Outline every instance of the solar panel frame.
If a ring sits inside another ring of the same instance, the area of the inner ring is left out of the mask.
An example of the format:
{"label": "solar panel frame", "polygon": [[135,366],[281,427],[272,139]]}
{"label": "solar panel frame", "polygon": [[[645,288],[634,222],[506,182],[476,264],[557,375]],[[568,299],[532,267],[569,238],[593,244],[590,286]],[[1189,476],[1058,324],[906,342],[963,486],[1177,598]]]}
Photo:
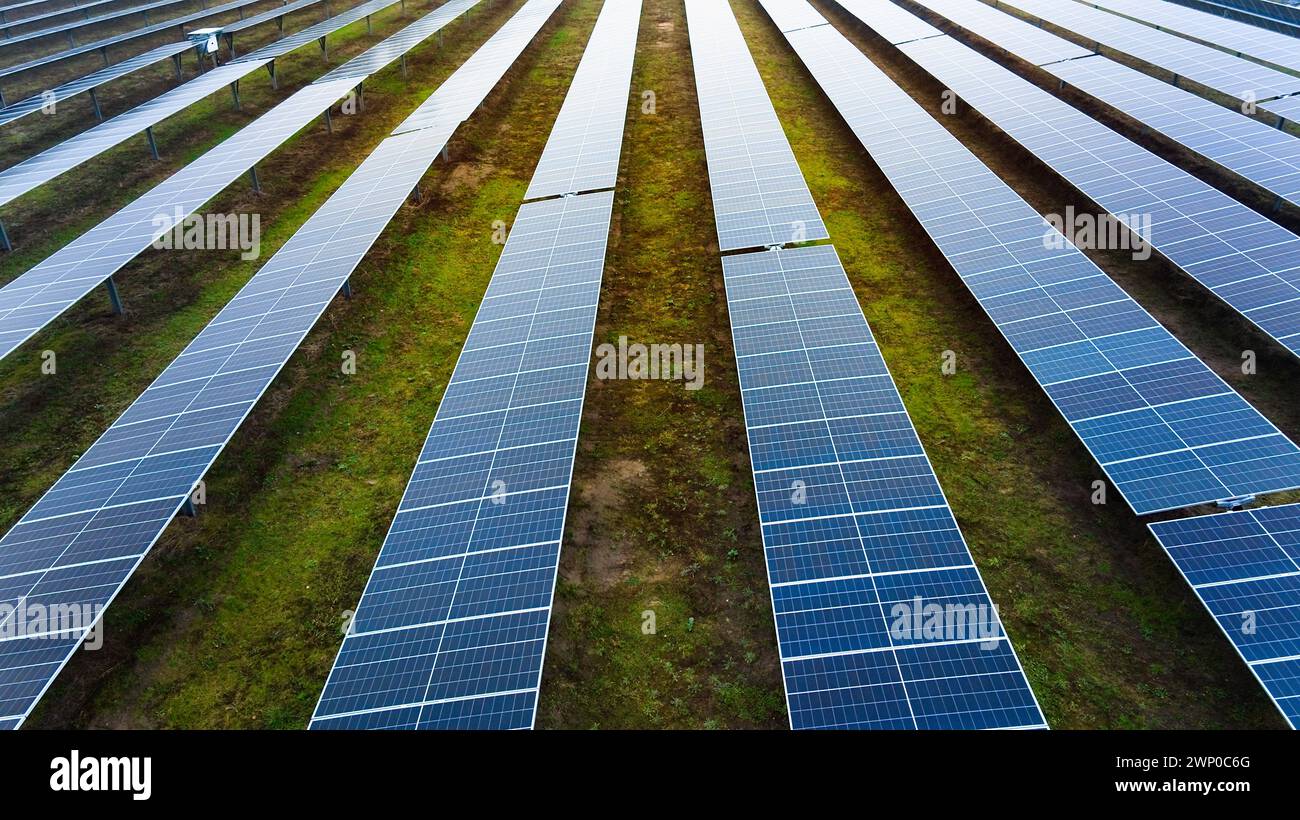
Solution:
{"label": "solar panel frame", "polygon": [[[254,406],[446,144],[458,122],[387,137],[291,237],[78,461],[0,540],[0,594],[6,602],[51,598],[60,603],[108,606]],[[0,642],[0,724],[18,727],[86,636],[90,624],[67,635],[27,635]],[[349,78],[322,85],[346,87]],[[528,0],[526,8],[555,0]],[[501,77],[514,61],[497,66]]]}
{"label": "solar panel frame", "polygon": [[[153,0],[140,5],[114,10],[100,16],[67,22],[39,30],[21,33],[0,39],[0,49],[34,40],[75,31],[91,26],[107,23],[137,14],[142,14],[165,7],[191,1],[189,0]],[[20,23],[16,22],[7,26],[0,23],[0,29],[7,29]],[[33,22],[38,18],[31,18],[19,22],[25,23]]]}
{"label": "solar panel frame", "polygon": [[1294,123],[1300,123],[1300,94],[1288,96],[1258,104],[1258,109],[1271,113],[1280,119],[1278,123],[1280,127],[1282,119]]}
{"label": "solar panel frame", "polygon": [[[150,246],[158,238],[186,218],[352,90],[367,75],[346,72],[332,80],[322,78],[304,88],[80,237],[0,288],[0,359],[6,356]],[[355,59],[377,71],[472,8],[480,0],[451,0]],[[402,52],[384,45],[389,41],[401,42]]]}
{"label": "solar panel frame", "polygon": [[1207,367],[1071,243],[1047,241],[1060,235],[1031,207],[831,26],[788,33],[786,38],[907,205],[1135,513],[1145,514],[1295,487],[1300,481],[1300,450]]}
{"label": "solar panel frame", "polygon": [[610,12],[599,17],[588,44],[524,197],[526,200],[612,188],[617,180],[641,8],[640,1],[606,4]]}
{"label": "solar panel frame", "polygon": [[1079,0],[1087,5],[1126,17],[1224,51],[1293,73],[1300,73],[1300,47],[1295,37],[1161,0]]}
{"label": "solar panel frame", "polygon": [[1300,356],[1300,237],[1105,126],[1051,94],[950,37],[900,45],[906,55],[1080,191],[1115,216],[1137,216],[1150,220],[1149,235],[1144,238],[1171,262],[1292,354]]}
{"label": "solar panel frame", "polygon": [[719,247],[722,251],[773,246],[828,238],[827,232],[734,17],[725,3],[705,3],[687,0],[686,11],[706,155],[708,163]]}
{"label": "solar panel frame", "polygon": [[[791,729],[945,729],[1046,728],[1046,723],[833,246],[824,245],[723,256],[723,272]],[[900,616],[952,604],[983,613],[979,636],[962,629],[927,637],[896,628]],[[792,488],[807,488],[805,501],[792,500]]]}
{"label": "solar panel frame", "polygon": [[1075,36],[1088,39],[1145,63],[1186,78],[1237,100],[1255,102],[1300,91],[1300,78],[1234,56],[1224,52],[1079,3],[1056,0],[991,0],[999,7],[1008,7],[1068,31]]}
{"label": "solar panel frame", "polygon": [[1300,728],[1300,503],[1150,523],[1151,532],[1292,728]]}
{"label": "solar panel frame", "polygon": [[[352,622],[313,715],[311,728],[443,728],[512,729],[533,727],[581,417],[614,198],[613,190],[563,196],[521,206],[461,352]],[[640,1],[605,3],[551,134],[566,135],[591,127],[603,134],[622,130],[641,9]],[[588,154],[552,138],[544,150],[533,180],[567,179],[579,174]],[[622,142],[612,144],[614,173],[601,176],[612,189]],[[604,78],[594,102],[591,74]],[[610,158],[601,150],[597,166],[608,169]],[[452,88],[453,103],[466,93]]]}
{"label": "solar panel frame", "polygon": [[979,0],[910,0],[911,3],[943,17],[958,26],[1037,66],[1090,56],[1095,52],[1036,26],[1019,17],[1001,11]]}

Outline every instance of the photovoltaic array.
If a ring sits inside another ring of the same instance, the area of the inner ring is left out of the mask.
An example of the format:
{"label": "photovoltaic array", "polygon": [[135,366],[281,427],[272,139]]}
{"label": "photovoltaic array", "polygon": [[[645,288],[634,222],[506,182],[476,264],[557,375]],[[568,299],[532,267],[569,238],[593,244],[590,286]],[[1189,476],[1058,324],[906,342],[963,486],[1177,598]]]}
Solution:
{"label": "photovoltaic array", "polygon": [[1152,523],[1151,530],[1293,728],[1300,727],[1300,505],[1295,504]]}
{"label": "photovoltaic array", "polygon": [[[370,73],[390,63],[476,5],[480,0],[452,0],[313,84],[307,86],[103,222],[0,289],[0,358],[4,357],[102,283],[149,246],[330,107]],[[354,62],[369,69],[364,73],[345,70]],[[393,39],[401,43],[400,50],[388,45]]]}
{"label": "photovoltaic array", "polygon": [[[246,417],[461,123],[448,121],[385,139],[319,210],[314,213],[106,432],[0,541],[0,601],[14,606],[21,602],[102,608],[110,603]],[[55,635],[23,634],[0,640],[0,720],[19,725],[90,630],[89,623]],[[524,31],[538,32],[560,0],[529,0],[493,37],[516,38]],[[475,72],[492,72],[498,82],[513,62],[513,57],[493,65],[475,64]]]}
{"label": "photovoltaic array", "polygon": [[[791,728],[935,729],[1042,728],[1045,722],[833,247],[817,246],[724,255],[724,275]],[[719,61],[738,66],[751,58],[726,5],[686,0],[688,26],[699,84]],[[926,606],[971,610],[971,630],[953,634],[924,632],[899,612],[913,613],[919,625]],[[733,96],[701,95],[701,118],[718,119],[708,107],[772,110],[762,82],[737,89]],[[778,122],[769,143],[771,151],[793,155]],[[715,202],[726,204],[725,190],[714,189]],[[716,151],[706,149],[712,179]],[[798,14],[781,18],[802,23]]]}
{"label": "photovoltaic array", "polygon": [[[128,111],[64,141],[39,154],[0,172],[0,207],[25,193],[154,125],[194,103],[236,82],[259,68],[272,64],[275,59],[394,4],[401,0],[371,0],[345,12],[290,35],[231,62],[211,70]],[[16,109],[29,103],[25,101],[10,107]],[[9,110],[5,108],[0,114],[0,122]],[[441,7],[432,14],[443,12]]]}
{"label": "photovoltaic array", "polygon": [[692,32],[705,28],[718,40],[697,47],[692,41],[692,52],[720,251],[758,248],[829,237],[734,18],[725,3],[689,3],[692,19],[698,21]]}
{"label": "photovoltaic array", "polygon": [[310,725],[317,729],[520,729],[533,727],[614,199],[612,190],[571,195],[572,179],[614,187],[641,9],[640,0],[615,0],[605,3],[529,188],[552,198],[526,203],[520,209],[449,382],[414,471]]}
{"label": "photovoltaic array", "polygon": [[1131,18],[1168,32],[1172,32],[1250,59],[1295,73],[1300,73],[1300,50],[1294,37],[1184,6],[1162,0],[1080,0],[1088,5]]}
{"label": "photovoltaic array", "polygon": [[916,4],[946,17],[961,28],[1032,64],[1171,140],[1241,176],[1283,200],[1300,205],[1300,140],[1268,125],[1100,55],[1096,55],[1020,19],[1001,12],[977,0],[911,0]]}
{"label": "photovoltaic array", "polygon": [[1028,16],[1051,24],[1074,35],[1130,56],[1144,63],[1197,83],[1240,101],[1253,103],[1300,92],[1300,78],[1148,26],[1080,3],[1057,0],[996,0],[995,5],[1015,9]]}
{"label": "photovoltaic array", "polygon": [[[899,45],[907,56],[1104,209],[1127,220],[1148,244],[1295,355],[1300,355],[1300,237],[1114,131],[1046,91],[948,36]],[[874,28],[877,19],[908,13],[886,0],[873,0],[874,11],[861,20]]]}
{"label": "photovoltaic array", "polygon": [[1074,246],[1056,236],[1051,225],[831,26],[788,33],[787,39],[868,152],[1131,507],[1141,514],[1297,487],[1300,482],[1300,449],[1218,377]]}

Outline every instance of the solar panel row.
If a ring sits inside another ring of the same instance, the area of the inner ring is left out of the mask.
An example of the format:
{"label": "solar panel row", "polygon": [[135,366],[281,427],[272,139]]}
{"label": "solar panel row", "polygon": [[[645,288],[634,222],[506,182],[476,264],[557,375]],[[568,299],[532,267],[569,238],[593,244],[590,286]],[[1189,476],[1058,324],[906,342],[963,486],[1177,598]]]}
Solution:
{"label": "solar panel row", "polygon": [[948,18],[963,29],[1031,63],[1155,131],[1256,184],[1283,199],[1300,204],[1300,141],[1267,125],[1168,84],[1104,56],[1092,55],[1066,40],[974,0],[913,0],[916,4]]}
{"label": "solar panel row", "polygon": [[1300,505],[1294,504],[1153,523],[1150,529],[1293,728],[1300,728]]}
{"label": "solar panel row", "polygon": [[79,14],[84,17],[89,15],[91,10],[121,2],[121,0],[92,0],[92,2],[78,3],[58,9],[43,11],[35,10],[27,15],[14,18],[12,12],[25,6],[33,6],[50,0],[37,0],[37,3],[21,3],[16,5],[0,8],[0,31],[6,36],[15,29],[48,20],[56,19],[71,14]]}
{"label": "solar panel row", "polygon": [[637,0],[605,2],[529,189],[562,196],[521,206],[443,397],[413,473],[313,717],[312,728],[505,729],[533,727],[613,203],[613,191],[568,195],[573,178],[614,187],[641,8]]}
{"label": "solar panel row", "polygon": [[[214,460],[442,149],[460,122],[445,122],[429,128],[387,138],[234,297],[134,403],[0,541],[0,602],[16,607],[26,603],[102,608],[108,605]],[[85,636],[91,624],[50,635],[21,635],[0,640],[0,721],[20,724]],[[554,8],[560,0],[528,0],[520,14],[529,15],[538,5]],[[499,31],[512,38],[519,33],[514,18]],[[503,76],[510,63],[477,67]],[[324,85],[346,87],[350,79]]]}
{"label": "solar panel row", "polygon": [[719,41],[696,48],[693,40],[692,55],[720,250],[766,247],[829,237],[733,16],[725,3],[690,3],[692,31],[706,30]]}
{"label": "solar panel row", "polygon": [[1295,39],[1284,34],[1161,0],[1080,0],[1089,5],[1131,18],[1166,31],[1174,33],[1255,61],[1300,74],[1300,46]]}
{"label": "solar panel row", "polygon": [[194,46],[188,40],[167,44],[60,85],[43,94],[35,95],[0,109],[0,125],[4,125],[41,110],[52,104],[56,105],[80,93],[86,92],[151,65],[189,50]]}
{"label": "solar panel row", "polygon": [[[78,20],[69,21],[44,28],[16,34],[0,40],[0,50],[15,45],[55,35],[74,32],[83,28],[109,23],[130,16],[143,13],[147,16],[147,12],[189,1],[190,0],[151,0],[151,2],[115,10],[93,17],[88,17]],[[28,23],[33,21],[24,19],[23,23]]]}
{"label": "solar panel row", "polygon": [[[157,239],[246,172],[354,88],[367,74],[336,70],[304,88],[124,208],[0,289],[0,359],[8,354],[150,246]],[[377,70],[433,34],[476,5],[480,0],[451,0],[352,61]],[[402,44],[401,50],[390,47],[394,41]]]}
{"label": "solar panel row", "polygon": [[1296,487],[1300,482],[1300,450],[1178,341],[1042,217],[832,27],[821,27],[787,34],[787,39],[874,160],[1131,507],[1140,514]]}
{"label": "solar panel row", "polygon": [[22,73],[88,53],[103,52],[109,47],[180,27],[188,23],[239,10],[254,3],[263,2],[263,0],[232,0],[229,2],[187,15],[144,27],[133,31],[105,38],[0,69],[0,79]]}
{"label": "solar panel row", "polygon": [[991,0],[996,6],[1011,8],[1101,45],[1130,56],[1142,62],[1186,78],[1237,100],[1255,102],[1300,91],[1300,78],[1245,60],[1224,52],[1079,3],[1056,0]]}
{"label": "solar panel row", "polygon": [[[724,277],[791,726],[796,729],[965,729],[1045,727],[1043,718],[833,247],[821,246],[723,256]],[[703,84],[717,62],[736,67],[753,61],[726,5],[687,0],[687,18],[698,83]],[[772,111],[762,81],[737,86],[732,95],[700,95],[702,120],[719,120],[711,106]],[[928,631],[913,628],[910,619],[934,610],[979,613],[961,624],[947,623]],[[816,12],[786,6],[780,20],[808,24]],[[774,123],[769,148],[793,155],[778,123]],[[705,144],[712,177],[715,160],[734,168],[729,154]],[[728,189],[714,188],[715,203],[728,204]],[[796,165],[789,183],[804,183]],[[753,166],[748,173],[761,178],[764,169]],[[822,30],[795,24],[794,32]]]}
{"label": "solar panel row", "polygon": [[1122,136],[1040,88],[949,37],[901,45],[910,58],[1110,214],[1127,218],[1149,245],[1292,353],[1300,354],[1300,237]]}

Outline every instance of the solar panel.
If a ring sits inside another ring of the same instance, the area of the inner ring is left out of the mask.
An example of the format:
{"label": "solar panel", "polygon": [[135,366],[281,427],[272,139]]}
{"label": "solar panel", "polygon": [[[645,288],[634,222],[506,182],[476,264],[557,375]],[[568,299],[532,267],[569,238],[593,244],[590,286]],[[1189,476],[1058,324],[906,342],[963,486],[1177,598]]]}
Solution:
{"label": "solar panel", "polygon": [[871,14],[873,22],[873,30],[880,36],[892,44],[896,45],[905,42],[939,36],[943,34],[940,30],[917,17],[906,12],[889,2],[881,4],[868,0],[837,0],[838,4],[851,14],[858,17]]}
{"label": "solar panel", "polygon": [[1000,6],[1013,8],[1095,42],[1239,100],[1257,101],[1300,91],[1300,78],[1247,61],[1221,51],[1079,3],[1056,0],[999,0]]}
{"label": "solar panel", "polygon": [[112,46],[176,28],[186,24],[240,9],[263,0],[232,0],[230,2],[187,15],[141,28],[133,31],[115,35],[11,66],[0,68],[0,79],[18,74],[84,54],[100,51]]}
{"label": "solar panel", "polygon": [[1296,123],[1300,123],[1300,95],[1293,95],[1259,104],[1258,108],[1273,114],[1282,119]]}
{"label": "solar panel", "polygon": [[240,32],[256,26],[268,21],[278,19],[292,12],[309,8],[323,1],[321,0],[284,0],[283,5],[221,26],[223,36]]}
{"label": "solar panel", "polygon": [[[791,725],[795,729],[970,729],[1043,727],[1047,726],[833,247],[822,246],[748,253],[723,257],[724,276]],[[912,629],[905,615],[935,607],[982,613],[962,629],[952,625],[928,635]]]}
{"label": "solar panel", "polygon": [[547,3],[531,3],[520,11],[502,30],[500,38],[495,38],[477,52],[466,62],[464,71],[459,72],[445,83],[439,94],[425,101],[393,131],[399,134],[445,122],[460,122],[481,104],[496,84],[495,66],[505,59],[512,63],[532,40],[536,30],[549,19],[559,2]]}
{"label": "solar panel", "polygon": [[602,11],[525,196],[529,199],[613,188],[616,183],[641,9],[640,2],[607,3]]}
{"label": "solar panel", "polygon": [[1122,15],[1209,45],[1218,47],[1233,54],[1296,73],[1300,73],[1300,45],[1294,37],[1161,0],[1080,0],[1089,5]]}
{"label": "solar panel", "polygon": [[312,728],[532,728],[596,315],[613,194],[600,192],[527,203],[521,207],[366,589],[313,719]]}
{"label": "solar panel", "polygon": [[1000,11],[978,0],[911,0],[916,4],[944,17],[961,27],[1035,65],[1039,65],[1088,56],[1093,52],[1044,30],[1022,19]]}
{"label": "solar panel", "polygon": [[[365,75],[348,74],[343,79],[319,80],[304,88],[76,240],[0,288],[0,359],[8,354],[150,246],[157,239],[273,151],[355,86]],[[474,6],[479,0],[452,0],[394,35],[408,50]],[[380,44],[355,59],[367,65],[380,67],[401,54]],[[370,53],[381,48],[385,62],[376,61]],[[422,35],[417,39],[409,35],[414,29]]]}
{"label": "solar panel", "polygon": [[[116,3],[121,0],[93,0],[95,1],[76,4],[51,11],[40,12],[17,19],[10,19],[9,15],[11,11],[29,4],[20,4],[0,9],[0,28],[6,35],[15,28],[72,14],[87,15],[91,9]],[[39,4],[50,0],[38,0]]]}
{"label": "solar panel", "polygon": [[1091,199],[1114,215],[1150,221],[1146,238],[1152,247],[1291,352],[1300,355],[1300,237],[1122,136],[1040,88],[949,37],[900,46],[909,57]]}
{"label": "solar panel", "polygon": [[[532,728],[600,291],[614,193],[607,191],[537,201],[522,205],[445,392],[411,478],[315,712],[311,728]],[[641,3],[606,2],[551,134],[573,134],[579,126],[603,134],[622,130]],[[533,180],[572,178],[591,155],[552,138],[543,153]],[[614,185],[620,143],[611,144],[613,169],[601,179]],[[603,149],[595,158],[600,169],[612,160]]]}
{"label": "solar panel", "polygon": [[1073,86],[1124,113],[1172,140],[1236,173],[1281,198],[1300,205],[1300,140],[1256,120],[1246,117],[1103,57],[1097,56],[1044,67],[1047,71]]}
{"label": "solar panel", "polygon": [[[0,603],[107,607],[214,460],[445,145],[458,122],[387,138],[252,278],[153,383],[0,541]],[[0,720],[18,726],[86,635],[89,625],[62,634],[21,636],[0,641]],[[324,87],[350,85],[346,78]],[[496,67],[503,77],[509,62]]]}
{"label": "solar panel", "polygon": [[1300,728],[1300,504],[1254,509],[1149,524],[1152,532],[1293,728]]}
{"label": "solar panel", "polygon": [[692,55],[720,249],[724,251],[823,239],[829,237],[734,17],[724,3],[687,2],[686,7]]}
{"label": "solar panel", "polygon": [[0,109],[0,125],[4,125],[42,109],[50,102],[57,104],[78,94],[90,90],[191,49],[193,45],[188,40],[164,45],[55,87],[45,94],[39,94]]}
{"label": "solar panel", "polygon": [[841,35],[827,26],[787,34],[787,39],[874,160],[1130,506],[1141,514],[1296,487],[1300,482],[1300,450],[1169,333],[1073,245],[1048,241],[1056,235],[1045,220]]}
{"label": "solar panel", "polygon": [[775,25],[783,32],[793,31],[814,26],[828,24],[824,17],[814,9],[805,4],[774,4],[768,11]]}
{"label": "solar panel", "polygon": [[[54,25],[46,28],[14,35],[0,40],[0,49],[37,39],[78,30],[87,27],[111,22],[118,19],[177,4],[188,0],[154,0],[141,5],[114,10],[101,15]],[[25,23],[34,22],[37,18],[30,18],[20,22]]]}

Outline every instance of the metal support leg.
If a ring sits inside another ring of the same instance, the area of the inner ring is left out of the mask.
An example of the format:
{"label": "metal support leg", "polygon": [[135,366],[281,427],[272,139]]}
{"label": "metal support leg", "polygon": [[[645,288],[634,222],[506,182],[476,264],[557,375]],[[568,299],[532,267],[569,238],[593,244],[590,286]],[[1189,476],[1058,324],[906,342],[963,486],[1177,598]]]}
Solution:
{"label": "metal support leg", "polygon": [[328,134],[329,133],[333,134],[332,120],[332,116],[331,111],[328,107],[324,113],[324,118]]}
{"label": "metal support leg", "polygon": [[107,67],[109,64],[109,60],[107,54],[107,47],[99,49],[104,66]]}
{"label": "metal support leg", "polygon": [[[0,108],[6,107],[7,103],[5,100],[4,94],[2,89],[0,89]],[[1281,128],[1281,119],[1279,116],[1279,122],[1278,127]]]}
{"label": "metal support leg", "polygon": [[252,186],[255,193],[261,194],[262,190],[256,167],[255,165],[249,168],[249,175]]}
{"label": "metal support leg", "polygon": [[227,33],[226,35],[227,46],[229,53],[230,59],[234,59],[237,57],[234,46],[234,33]]}
{"label": "metal support leg", "polygon": [[364,111],[364,82],[359,82],[356,88],[358,105],[357,109],[359,113]]}
{"label": "metal support leg", "polygon": [[98,98],[96,89],[93,88],[89,90],[89,94],[97,121],[103,121],[104,117],[103,116],[101,107]]}
{"label": "metal support leg", "polygon": [[278,79],[275,61],[271,60],[266,67],[270,76],[272,88],[278,90]]}
{"label": "metal support leg", "polygon": [[160,155],[156,143],[152,128],[152,126],[146,128],[146,133],[147,139],[152,155],[155,160],[160,160]]}
{"label": "metal support leg", "polygon": [[230,86],[231,87],[234,106],[236,111],[241,111],[242,107],[239,90],[239,80],[235,80]]}
{"label": "metal support leg", "polygon": [[325,36],[322,36],[319,40],[323,58],[326,62],[329,59],[328,54],[327,45]]}
{"label": "metal support leg", "polygon": [[410,197],[412,204],[418,205],[422,202],[423,194],[420,184],[417,182],[413,189]]}
{"label": "metal support leg", "polygon": [[182,63],[181,54],[176,54],[172,56],[175,72],[175,79],[179,82],[182,78]]}
{"label": "metal support leg", "polygon": [[191,518],[197,518],[197,509],[193,501],[193,497],[191,493],[186,499],[180,510],[181,514]]}
{"label": "metal support leg", "polygon": [[13,249],[12,244],[2,221],[0,223],[0,248],[7,252],[11,252]]}
{"label": "metal support leg", "polygon": [[70,29],[67,33],[69,48],[75,48],[76,46],[75,40],[73,34],[73,33]]}
{"label": "metal support leg", "polygon": [[341,291],[343,296],[347,299],[351,299],[353,294],[349,277],[343,284]]}
{"label": "metal support leg", "polygon": [[113,278],[109,277],[105,282],[111,306],[114,314],[119,316],[124,314],[124,308],[119,294],[116,288]]}
{"label": "metal support leg", "polygon": [[406,54],[403,54],[400,59],[401,68],[401,72],[403,79],[407,79],[408,75],[407,63]]}
{"label": "metal support leg", "polygon": [[373,34],[372,24],[372,20],[371,15],[367,15],[365,19],[367,24],[367,34],[369,35]]}
{"label": "metal support leg", "polygon": [[282,14],[281,16],[277,17],[277,24],[280,35],[283,36],[284,32],[284,23],[285,19]]}

